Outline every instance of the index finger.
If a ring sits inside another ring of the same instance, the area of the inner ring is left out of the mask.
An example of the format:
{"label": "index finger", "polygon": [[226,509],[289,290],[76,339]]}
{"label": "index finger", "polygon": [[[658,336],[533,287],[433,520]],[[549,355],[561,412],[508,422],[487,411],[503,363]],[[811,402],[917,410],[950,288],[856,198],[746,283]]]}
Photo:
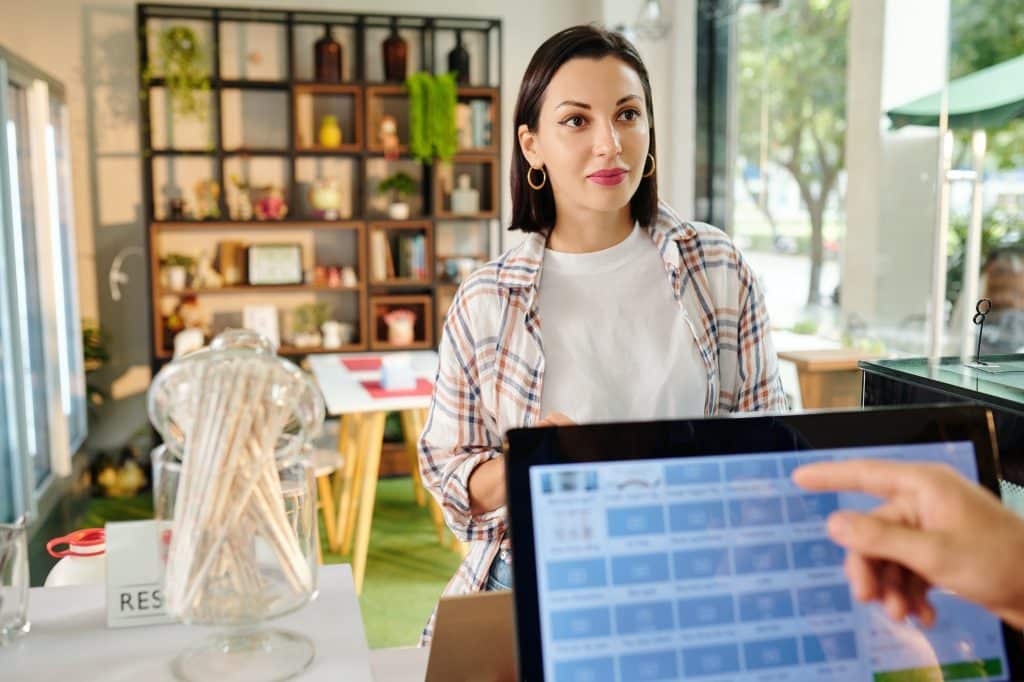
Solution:
{"label": "index finger", "polygon": [[803,488],[816,491],[829,490],[866,493],[877,497],[890,498],[902,492],[913,490],[921,483],[921,474],[913,464],[878,460],[861,459],[829,462],[819,462],[801,466],[794,471],[792,476],[794,483]]}

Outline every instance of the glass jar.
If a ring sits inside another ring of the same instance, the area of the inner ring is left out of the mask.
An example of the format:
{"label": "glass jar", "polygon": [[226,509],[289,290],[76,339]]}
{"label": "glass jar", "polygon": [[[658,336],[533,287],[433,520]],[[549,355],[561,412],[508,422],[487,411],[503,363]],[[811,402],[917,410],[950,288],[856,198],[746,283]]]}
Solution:
{"label": "glass jar", "polygon": [[30,625],[28,620],[29,574],[26,527],[23,517],[13,524],[0,524],[0,646],[6,645],[29,631]]}
{"label": "glass jar", "polygon": [[302,671],[314,658],[312,641],[294,632],[261,629],[261,623],[301,608],[316,595],[317,557],[316,491],[308,444],[321,428],[325,410],[319,389],[298,367],[274,355],[272,343],[252,331],[230,330],[215,338],[210,347],[168,363],[157,375],[149,391],[149,416],[165,443],[154,452],[154,500],[158,518],[170,521],[171,531],[166,560],[165,595],[168,613],[186,623],[219,626],[228,629],[178,655],[172,669],[180,679],[283,679]]}

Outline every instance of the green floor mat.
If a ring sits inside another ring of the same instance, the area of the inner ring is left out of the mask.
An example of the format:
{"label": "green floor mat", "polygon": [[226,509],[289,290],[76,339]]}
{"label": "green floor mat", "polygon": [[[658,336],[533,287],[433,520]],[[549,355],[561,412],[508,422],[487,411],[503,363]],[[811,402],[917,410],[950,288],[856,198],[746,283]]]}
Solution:
{"label": "green floor mat", "polygon": [[[428,510],[415,505],[412,484],[409,478],[391,478],[379,482],[363,593],[360,600],[369,646],[375,648],[414,645],[442,590],[460,562],[459,554],[439,544]],[[73,527],[102,527],[105,522],[147,519],[152,516],[152,497],[147,494],[125,499],[98,498],[91,501],[84,515]],[[324,551],[324,564],[345,562],[350,558]]]}

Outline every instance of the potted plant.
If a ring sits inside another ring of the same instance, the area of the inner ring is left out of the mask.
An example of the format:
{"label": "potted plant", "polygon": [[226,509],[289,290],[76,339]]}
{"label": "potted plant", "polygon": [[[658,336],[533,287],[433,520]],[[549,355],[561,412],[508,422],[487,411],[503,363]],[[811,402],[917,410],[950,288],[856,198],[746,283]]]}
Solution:
{"label": "potted plant", "polygon": [[388,210],[389,217],[394,220],[404,220],[408,218],[410,213],[410,208],[406,199],[416,193],[418,188],[415,180],[405,172],[399,171],[384,179],[378,186],[378,193],[383,194],[390,194],[391,200]]}
{"label": "potted plant", "polygon": [[322,339],[320,331],[321,327],[329,318],[329,305],[322,302],[315,302],[300,305],[293,310],[292,330],[293,334],[293,344],[298,348],[304,348],[317,347],[321,345]]}
{"label": "potted plant", "polygon": [[176,113],[183,116],[194,116],[203,121],[207,115],[208,95],[210,90],[209,65],[205,48],[192,28],[186,26],[176,25],[167,28],[159,33],[153,58],[155,69],[147,67],[143,75],[143,81],[147,85],[154,76],[163,76],[167,90]]}
{"label": "potted plant", "polygon": [[385,314],[383,318],[387,326],[388,332],[388,343],[397,346],[403,346],[412,344],[415,339],[414,333],[416,318],[416,314],[412,310],[404,309],[394,309]]}
{"label": "potted plant", "polygon": [[[108,349],[108,336],[95,321],[84,318],[81,322],[84,371],[88,374],[100,368],[110,360],[110,355]],[[102,406],[107,397],[103,390],[87,380],[86,385],[86,400],[89,417],[99,416],[97,410]]]}
{"label": "potted plant", "polygon": [[163,258],[161,263],[166,281],[166,286],[173,291],[180,291],[187,288],[188,273],[195,266],[195,259],[185,254],[177,253],[170,253]]}

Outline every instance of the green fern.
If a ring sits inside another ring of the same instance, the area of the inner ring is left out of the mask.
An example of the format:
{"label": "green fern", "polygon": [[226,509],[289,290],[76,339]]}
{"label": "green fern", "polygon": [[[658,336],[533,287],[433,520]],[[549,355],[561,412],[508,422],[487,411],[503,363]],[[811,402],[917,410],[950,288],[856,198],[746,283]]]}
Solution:
{"label": "green fern", "polygon": [[413,157],[425,163],[429,163],[432,157],[429,128],[428,127],[428,99],[430,87],[430,75],[424,72],[418,72],[410,75],[405,82],[409,95],[410,152]]}
{"label": "green fern", "polygon": [[409,94],[410,152],[415,158],[425,163],[430,163],[436,158],[443,161],[450,159],[455,153],[457,145],[457,135],[455,117],[455,108],[457,101],[457,86],[454,74],[443,74],[435,76],[425,72],[417,72],[407,77],[406,86]]}
{"label": "green fern", "polygon": [[454,156],[457,146],[457,133],[455,117],[455,109],[457,102],[457,88],[455,74],[447,73],[434,77],[433,82],[430,112],[431,116],[432,140],[433,152],[440,161],[447,161]]}

